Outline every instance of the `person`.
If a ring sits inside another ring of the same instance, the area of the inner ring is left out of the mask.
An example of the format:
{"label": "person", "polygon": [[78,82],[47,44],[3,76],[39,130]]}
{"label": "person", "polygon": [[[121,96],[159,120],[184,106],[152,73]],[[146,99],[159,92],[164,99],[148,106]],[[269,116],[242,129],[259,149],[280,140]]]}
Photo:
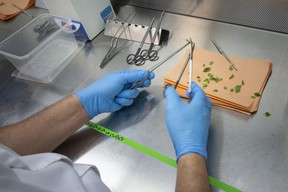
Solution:
{"label": "person", "polygon": [[175,149],[178,166],[177,172],[176,189],[177,192],[195,191],[202,192],[210,191],[206,164],[207,156],[206,146],[208,138],[211,112],[211,102],[202,89],[194,82],[191,85],[191,96],[187,91],[186,94],[191,100],[190,104],[185,104],[180,98],[175,89],[168,85],[165,90],[165,95],[167,103],[166,106],[166,117],[167,127]]}
{"label": "person", "polygon": [[[51,152],[64,141],[81,127],[85,122],[101,113],[119,111],[122,107],[131,105],[139,93],[138,89],[129,89],[132,84],[141,80],[149,75],[147,79],[140,87],[149,87],[154,76],[154,72],[149,74],[147,70],[126,70],[111,73],[101,78],[87,87],[74,94],[68,96],[29,118],[12,125],[0,128],[0,164],[0,181],[1,191],[27,191],[32,192],[37,191],[99,191],[103,192],[110,191],[108,187],[101,181],[100,174],[95,166],[75,164],[65,156]],[[176,191],[210,191],[206,165],[207,154],[206,149],[210,118],[211,102],[205,95],[203,90],[193,82],[192,87],[191,103],[187,104],[183,103],[179,96],[171,86],[165,88],[167,125],[176,153],[178,167],[176,187]]]}

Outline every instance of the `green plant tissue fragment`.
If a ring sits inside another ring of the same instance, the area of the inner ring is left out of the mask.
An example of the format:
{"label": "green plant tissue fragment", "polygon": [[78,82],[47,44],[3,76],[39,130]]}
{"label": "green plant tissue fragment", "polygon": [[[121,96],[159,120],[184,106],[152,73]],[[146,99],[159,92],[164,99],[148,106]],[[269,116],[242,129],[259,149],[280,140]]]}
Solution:
{"label": "green plant tissue fragment", "polygon": [[203,72],[208,72],[212,69],[209,67],[207,67],[203,69]]}
{"label": "green plant tissue fragment", "polygon": [[206,78],[204,81],[207,85],[208,84],[210,83],[209,79]]}
{"label": "green plant tissue fragment", "polygon": [[233,74],[228,78],[231,79],[234,77],[234,74]]}
{"label": "green plant tissue fragment", "polygon": [[258,92],[256,92],[253,94],[257,97],[260,97],[262,95]]}
{"label": "green plant tissue fragment", "polygon": [[208,72],[208,77],[212,77],[213,79],[213,74],[209,73]]}
{"label": "green plant tissue fragment", "polygon": [[267,117],[270,117],[272,115],[268,112],[266,112],[263,114]]}
{"label": "green plant tissue fragment", "polygon": [[236,85],[235,88],[235,93],[239,93],[241,90],[241,85]]}

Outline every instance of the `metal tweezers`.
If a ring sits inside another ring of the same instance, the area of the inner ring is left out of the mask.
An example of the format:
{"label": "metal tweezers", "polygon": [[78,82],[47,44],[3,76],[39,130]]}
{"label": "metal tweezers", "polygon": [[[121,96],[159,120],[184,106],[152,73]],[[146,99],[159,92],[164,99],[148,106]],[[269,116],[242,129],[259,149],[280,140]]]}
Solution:
{"label": "metal tweezers", "polygon": [[185,62],[179,75],[174,87],[174,89],[178,89],[177,88],[181,79],[186,68],[191,57],[191,52],[190,52],[187,57]]}
{"label": "metal tweezers", "polygon": [[34,16],[29,13],[15,4],[13,3],[11,3],[12,5],[24,14],[32,18],[34,18]]}
{"label": "metal tweezers", "polygon": [[[195,42],[191,43],[190,55],[190,59],[189,74],[189,81],[188,85],[189,85],[188,91],[189,95],[189,104],[191,100],[191,91],[192,93],[191,86],[192,81],[193,67],[193,54],[195,47],[195,43],[193,43]],[[190,38],[190,42],[192,42],[191,36]]]}
{"label": "metal tweezers", "polygon": [[[135,14],[128,24],[124,27],[125,23],[131,15],[130,13],[126,18],[123,23],[118,29],[114,35],[111,40],[110,47],[108,51],[104,57],[102,61],[99,65],[100,68],[104,68],[107,64],[117,52],[115,51],[117,47],[119,38],[125,31],[129,26],[134,18],[135,18]],[[116,37],[116,36],[122,27],[123,27],[123,29],[120,34]]]}
{"label": "metal tweezers", "polygon": [[213,39],[210,35],[210,39],[219,52],[221,54],[222,54],[229,63],[231,65],[229,66],[233,68],[237,71],[238,71],[234,64],[233,62],[232,64],[232,62],[220,46],[216,41],[217,40]]}
{"label": "metal tweezers", "polygon": [[[193,52],[195,47],[195,43],[191,40],[191,37],[189,41],[191,42],[190,46],[191,45],[190,53],[188,55],[186,59],[182,69],[176,82],[174,88],[175,90],[178,86],[180,81],[187,66],[190,60],[190,68],[189,73],[190,71],[190,75],[192,78],[192,66]],[[189,78],[189,87],[191,84],[191,78]]]}

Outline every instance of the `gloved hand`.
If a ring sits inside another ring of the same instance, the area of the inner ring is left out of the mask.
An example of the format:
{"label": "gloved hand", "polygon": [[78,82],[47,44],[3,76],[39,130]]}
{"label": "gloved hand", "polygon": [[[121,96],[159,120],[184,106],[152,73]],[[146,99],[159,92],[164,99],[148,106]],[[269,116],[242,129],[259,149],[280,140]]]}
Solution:
{"label": "gloved hand", "polygon": [[[177,162],[182,155],[189,153],[195,153],[199,154],[203,156],[207,159],[207,154],[206,147],[208,138],[210,122],[211,110],[211,103],[210,99],[206,96],[204,92],[194,81],[191,85],[192,94],[190,95],[191,101],[189,104],[183,103],[181,99],[175,90],[175,89],[168,85],[165,90],[166,104],[166,121],[169,133],[173,143],[177,158]],[[188,97],[188,92],[186,92],[186,93]]]}
{"label": "gloved hand", "polygon": [[[125,71],[120,71],[108,74],[82,90],[76,93],[76,95],[80,101],[90,118],[92,118],[101,113],[106,112],[112,112],[116,111],[120,109],[124,106],[128,106],[132,104],[135,98],[138,96],[139,92],[137,89],[130,90],[131,85],[136,82],[141,80],[148,75],[148,70],[127,70]],[[150,73],[149,77],[140,87],[147,87],[151,85],[151,81],[154,77],[154,73]]]}

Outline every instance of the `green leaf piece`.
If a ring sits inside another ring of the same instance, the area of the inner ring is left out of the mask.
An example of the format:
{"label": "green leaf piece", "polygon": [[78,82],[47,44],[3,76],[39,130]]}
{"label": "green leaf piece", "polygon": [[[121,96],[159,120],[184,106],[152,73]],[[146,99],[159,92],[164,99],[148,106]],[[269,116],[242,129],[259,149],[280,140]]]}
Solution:
{"label": "green leaf piece", "polygon": [[197,76],[197,79],[200,79],[200,76]]}
{"label": "green leaf piece", "polygon": [[222,78],[214,77],[215,76],[211,73],[206,74],[208,75],[210,81],[215,81],[217,83],[220,81],[222,81]]}
{"label": "green leaf piece", "polygon": [[230,79],[234,78],[234,74],[233,74],[228,78]]}
{"label": "green leaf piece", "polygon": [[212,60],[209,64],[209,65],[213,65],[214,63]]}
{"label": "green leaf piece", "polygon": [[258,92],[256,92],[253,94],[257,97],[260,97],[262,95]]}
{"label": "green leaf piece", "polygon": [[234,92],[234,89],[232,88],[231,87],[230,92]]}
{"label": "green leaf piece", "polygon": [[209,67],[205,67],[207,68],[204,68],[203,72],[208,72],[212,69]]}
{"label": "green leaf piece", "polygon": [[239,93],[241,90],[241,85],[236,85],[235,88],[235,93]]}
{"label": "green leaf piece", "polygon": [[268,112],[266,112],[264,113],[265,117],[270,117],[272,115]]}
{"label": "green leaf piece", "polygon": [[213,92],[218,92],[218,90],[216,89],[214,89]]}
{"label": "green leaf piece", "polygon": [[227,86],[224,86],[224,90],[227,90],[228,89]]}
{"label": "green leaf piece", "polygon": [[204,81],[207,85],[208,84],[210,83],[209,79],[206,78]]}
{"label": "green leaf piece", "polygon": [[232,71],[233,69],[232,65],[231,67],[230,65],[229,70]]}
{"label": "green leaf piece", "polygon": [[253,99],[257,98],[255,96],[251,96],[252,100]]}
{"label": "green leaf piece", "polygon": [[214,79],[214,80],[216,83],[220,81],[221,80],[217,77],[215,78]]}

